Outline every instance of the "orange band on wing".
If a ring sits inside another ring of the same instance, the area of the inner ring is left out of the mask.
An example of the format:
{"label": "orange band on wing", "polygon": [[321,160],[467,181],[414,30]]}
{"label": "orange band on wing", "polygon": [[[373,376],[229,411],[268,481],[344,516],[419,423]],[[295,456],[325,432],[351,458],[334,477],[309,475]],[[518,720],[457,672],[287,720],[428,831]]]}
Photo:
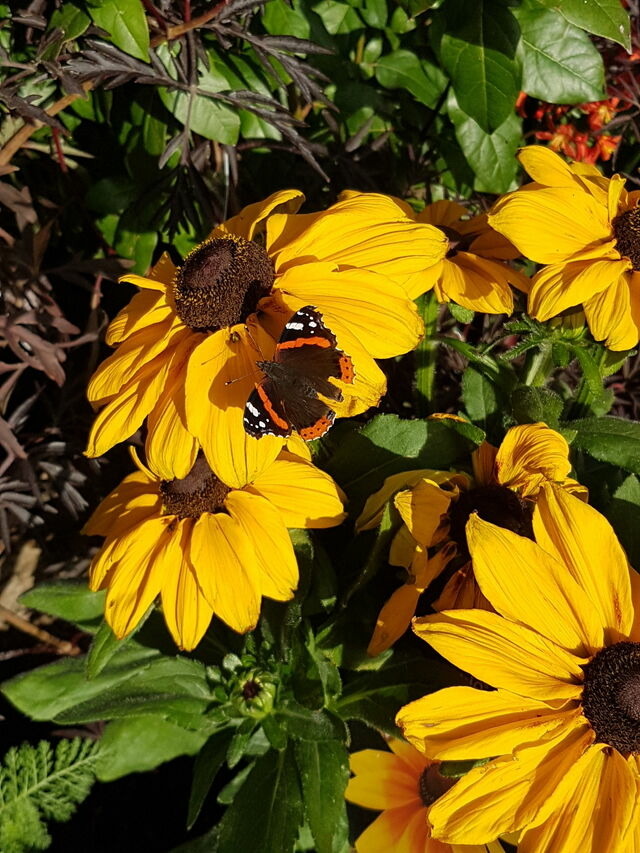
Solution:
{"label": "orange band on wing", "polygon": [[342,354],[340,358],[340,364],[341,374],[340,378],[344,383],[353,384],[355,376],[355,372],[352,360],[347,354]]}
{"label": "orange band on wing", "polygon": [[271,402],[261,385],[257,385],[257,389],[258,393],[264,405],[267,412],[277,426],[284,430],[291,430],[291,425],[280,417],[275,411]]}
{"label": "orange band on wing", "polygon": [[276,348],[278,350],[301,347],[307,345],[313,345],[325,348],[333,346],[331,342],[325,338],[316,337],[312,338],[302,338],[278,344]]}

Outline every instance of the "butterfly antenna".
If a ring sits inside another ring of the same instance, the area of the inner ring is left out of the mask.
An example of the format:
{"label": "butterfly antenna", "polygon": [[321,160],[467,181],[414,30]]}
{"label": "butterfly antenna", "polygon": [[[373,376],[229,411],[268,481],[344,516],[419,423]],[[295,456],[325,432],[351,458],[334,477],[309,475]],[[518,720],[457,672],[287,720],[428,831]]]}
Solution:
{"label": "butterfly antenna", "polygon": [[[249,327],[245,325],[246,332],[254,347],[259,353],[262,361],[266,360],[259,344],[253,335]],[[238,381],[240,381],[252,375],[252,373],[250,373],[230,380],[228,380],[224,383],[226,387],[227,386],[233,384]]]}

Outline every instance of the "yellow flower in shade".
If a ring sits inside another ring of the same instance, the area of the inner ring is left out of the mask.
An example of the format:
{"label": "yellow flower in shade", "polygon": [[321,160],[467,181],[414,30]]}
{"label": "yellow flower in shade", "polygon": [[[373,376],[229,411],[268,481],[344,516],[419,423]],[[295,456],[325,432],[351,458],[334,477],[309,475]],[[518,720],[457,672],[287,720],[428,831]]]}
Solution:
{"label": "yellow flower in shade", "polygon": [[388,478],[381,490],[370,497],[357,524],[359,530],[369,529],[379,524],[383,506],[394,495],[394,503],[404,523],[392,542],[389,558],[390,565],[402,566],[408,570],[407,582],[394,592],[380,612],[368,650],[369,654],[376,655],[390,647],[408,628],[420,595],[455,560],[459,567],[448,581],[437,601],[432,605],[437,609],[477,607],[489,609],[489,604],[476,583],[466,541],[465,526],[471,513],[476,512],[483,518],[525,536],[532,537],[532,510],[542,485],[550,481],[586,496],[586,489],[568,476],[571,468],[568,445],[563,437],[543,423],[515,426],[507,432],[499,450],[485,441],[472,455],[473,478],[461,473],[423,470],[404,472]]}
{"label": "yellow flower in shade", "polygon": [[385,377],[373,358],[386,358],[411,350],[419,341],[423,326],[401,283],[416,257],[431,253],[436,261],[443,257],[447,244],[438,230],[411,221],[385,196],[361,194],[349,202],[308,219],[291,214],[304,200],[299,191],[280,191],[222,224],[176,268],[165,255],[148,276],[128,275],[122,278],[142,289],[108,327],[107,342],[118,348],[95,372],[87,393],[94,406],[101,407],[90,434],[87,454],[96,457],[133,434],[147,418],[146,456],[163,478],[187,476],[201,447],[215,473],[230,486],[243,486],[277,457],[284,439],[268,435],[257,439],[246,435],[243,424],[244,407],[255,383],[263,378],[255,362],[272,358],[276,342],[287,320],[302,306],[314,305],[338,340],[338,346],[351,357],[356,373],[354,384],[339,383],[344,399],[335,405],[338,415],[351,415],[376,405],[385,389]]}
{"label": "yellow flower in shade", "polygon": [[489,216],[490,225],[505,236],[528,258],[546,266],[533,277],[527,311],[536,319],[544,321],[576,306],[582,307],[590,330],[594,337],[613,350],[624,350],[635,346],[640,336],[640,209],[637,205],[640,191],[625,191],[623,176],[605,179],[594,166],[582,163],[567,164],[560,156],[546,147],[530,146],[520,151],[519,160],[534,181],[499,199]]}
{"label": "yellow flower in shade", "polygon": [[198,645],[214,614],[239,633],[247,632],[257,624],[262,595],[282,602],[291,598],[298,582],[298,567],[287,528],[324,528],[338,525],[344,518],[341,490],[330,477],[308,462],[285,452],[258,476],[240,488],[229,488],[212,472],[201,454],[186,478],[165,480],[138,462],[138,471],[128,476],[99,506],[85,526],[84,533],[108,537],[91,565],[90,586],[92,590],[107,589],[105,617],[118,639],[130,633],[156,598],[160,595],[165,622],[177,644],[188,651]]}
{"label": "yellow flower in shade", "polygon": [[356,853],[502,853],[502,847],[499,843],[465,846],[444,844],[431,837],[428,815],[432,804],[454,784],[454,780],[443,776],[439,771],[440,761],[431,761],[409,744],[399,739],[390,739],[388,743],[391,751],[368,749],[350,755],[350,765],[354,776],[350,779],[345,794],[346,799],[357,805],[382,812],[355,841]]}
{"label": "yellow flower in shade", "polygon": [[558,486],[544,483],[532,518],[536,543],[471,515],[467,525],[467,537],[479,585],[497,612],[470,610],[448,611],[414,620],[414,631],[442,656],[496,690],[490,691],[460,686],[445,689],[404,706],[396,718],[409,742],[425,754],[441,760],[492,759],[475,767],[435,803],[429,814],[434,836],[448,843],[475,844],[512,832],[520,833],[518,853],[632,853],[640,849],[639,774],[640,734],[640,650],[627,559],[610,525],[597,511]]}

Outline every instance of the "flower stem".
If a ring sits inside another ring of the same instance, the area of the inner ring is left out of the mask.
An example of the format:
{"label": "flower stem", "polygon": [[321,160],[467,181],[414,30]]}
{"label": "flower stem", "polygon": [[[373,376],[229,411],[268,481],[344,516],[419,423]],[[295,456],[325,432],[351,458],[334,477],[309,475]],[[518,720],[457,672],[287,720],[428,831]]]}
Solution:
{"label": "flower stem", "polygon": [[424,417],[436,411],[435,400],[435,382],[438,342],[434,337],[437,331],[439,304],[433,292],[429,292],[422,295],[417,301],[418,309],[424,322],[425,330],[425,335],[415,351],[416,369],[416,387],[414,397],[414,401],[416,413],[419,417]]}
{"label": "flower stem", "polygon": [[541,387],[545,385],[553,366],[552,347],[550,341],[543,341],[540,345],[539,349],[534,353],[528,352],[532,357],[526,360],[521,384],[534,387]]}

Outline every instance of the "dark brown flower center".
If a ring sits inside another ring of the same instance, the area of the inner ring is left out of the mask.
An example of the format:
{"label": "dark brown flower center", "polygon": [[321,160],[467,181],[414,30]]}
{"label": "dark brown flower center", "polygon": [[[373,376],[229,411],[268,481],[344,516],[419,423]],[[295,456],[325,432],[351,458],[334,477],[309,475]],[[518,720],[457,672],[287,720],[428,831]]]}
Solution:
{"label": "dark brown flower center", "polygon": [[513,491],[505,486],[497,485],[480,486],[462,493],[449,509],[450,536],[458,545],[460,555],[468,559],[469,555],[465,528],[469,517],[474,511],[484,520],[529,538],[533,539],[532,518],[532,505],[522,499]]}
{"label": "dark brown flower center", "polygon": [[247,701],[251,700],[257,697],[262,690],[261,686],[257,681],[253,680],[249,680],[244,683],[242,690],[242,694],[243,698]]}
{"label": "dark brown flower center", "polygon": [[175,515],[179,518],[198,518],[205,512],[214,512],[224,510],[224,501],[231,489],[222,482],[213,472],[203,456],[199,455],[193,467],[187,476],[182,479],[165,480],[161,482],[160,486],[165,514]]}
{"label": "dark brown flower center", "polygon": [[584,686],[582,698],[583,713],[595,731],[597,742],[605,743],[624,754],[640,753],[640,643],[630,642],[621,642],[602,649],[584,668]]}
{"label": "dark brown flower center", "polygon": [[634,270],[640,271],[640,207],[636,207],[626,211],[613,219],[612,224],[613,230],[616,240],[616,248],[622,257],[628,258],[631,262]]}
{"label": "dark brown flower center", "polygon": [[425,768],[420,777],[418,786],[420,797],[425,807],[429,807],[447,791],[452,787],[456,780],[442,775],[439,770],[439,762],[432,764]]}
{"label": "dark brown flower center", "polygon": [[174,283],[174,292],[177,314],[185,324],[198,331],[215,331],[221,328],[243,322],[255,311],[259,300],[270,293],[274,279],[274,269],[265,249],[256,243],[234,235],[208,240],[196,248],[186,257],[182,266],[178,269]]}

